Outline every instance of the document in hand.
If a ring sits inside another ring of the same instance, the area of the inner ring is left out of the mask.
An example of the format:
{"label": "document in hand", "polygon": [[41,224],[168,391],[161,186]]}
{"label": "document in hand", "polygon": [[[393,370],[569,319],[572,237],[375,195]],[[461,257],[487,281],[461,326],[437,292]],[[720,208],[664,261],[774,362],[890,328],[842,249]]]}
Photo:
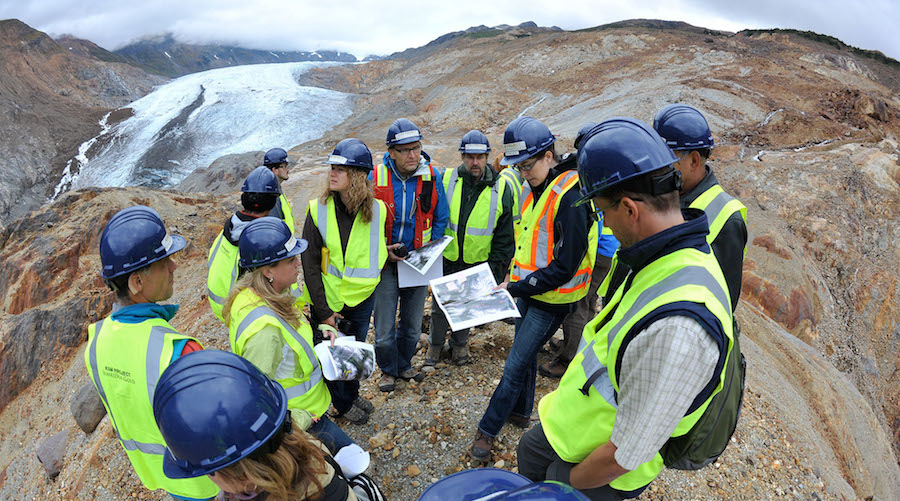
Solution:
{"label": "document in hand", "polygon": [[511,295],[504,289],[494,290],[497,285],[489,266],[485,263],[435,280],[430,282],[434,298],[445,315],[452,330],[456,331],[502,319],[521,316]]}
{"label": "document in hand", "polygon": [[443,276],[443,262],[441,257],[446,246],[451,242],[453,237],[445,236],[440,239],[431,242],[419,248],[409,252],[406,258],[398,263],[398,284],[400,288],[415,287],[428,285],[429,281]]}

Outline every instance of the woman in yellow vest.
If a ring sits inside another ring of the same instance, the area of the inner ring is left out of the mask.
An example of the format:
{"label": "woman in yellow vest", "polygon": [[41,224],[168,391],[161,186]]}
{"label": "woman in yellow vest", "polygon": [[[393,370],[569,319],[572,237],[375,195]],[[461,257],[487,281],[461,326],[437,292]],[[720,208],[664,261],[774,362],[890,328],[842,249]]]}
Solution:
{"label": "woman in yellow vest", "polygon": [[[315,324],[326,324],[365,342],[374,305],[373,292],[380,281],[381,271],[387,259],[385,228],[387,213],[384,203],[374,197],[372,186],[366,177],[373,167],[371,152],[363,142],[353,137],[340,141],[325,163],[332,166],[325,191],[321,197],[310,201],[303,229],[303,238],[309,242],[309,249],[301,255],[305,281],[311,300],[311,312]],[[328,381],[337,415],[355,424],[364,424],[374,409],[372,402],[359,396],[359,381]]]}
{"label": "woman in yellow vest", "polygon": [[504,134],[504,155],[501,164],[517,164],[526,182],[520,200],[521,227],[516,239],[516,249],[509,281],[499,285],[517,299],[517,305],[522,317],[516,321],[515,338],[504,367],[503,375],[479,424],[475,439],[469,451],[471,458],[482,462],[490,459],[493,440],[507,421],[523,429],[530,425],[533,406],[538,351],[556,331],[564,319],[587,293],[596,252],[597,232],[586,207],[572,207],[579,196],[579,185],[575,162],[560,164],[553,145],[556,138],[544,124],[530,117],[520,117],[510,123]]}
{"label": "woman in yellow vest", "polygon": [[321,366],[313,350],[313,332],[290,289],[296,281],[300,264],[298,257],[307,247],[307,241],[294,237],[284,221],[267,215],[252,222],[244,230],[239,242],[241,276],[231,291],[223,309],[223,316],[229,329],[229,340],[233,352],[249,360],[271,378],[277,380],[285,389],[288,396],[288,405],[294,419],[302,425],[308,425],[308,431],[324,442],[334,454],[344,446],[352,444],[352,440],[325,415],[331,403],[331,397],[322,374]]}

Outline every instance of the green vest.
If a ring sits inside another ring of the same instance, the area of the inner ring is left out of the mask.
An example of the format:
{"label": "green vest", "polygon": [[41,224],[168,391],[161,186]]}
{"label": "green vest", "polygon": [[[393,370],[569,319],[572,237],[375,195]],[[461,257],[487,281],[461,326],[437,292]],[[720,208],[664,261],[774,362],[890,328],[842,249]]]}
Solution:
{"label": "green vest", "polygon": [[[616,417],[619,388],[616,372],[607,368],[616,363],[623,342],[632,328],[647,315],[668,304],[685,301],[702,304],[719,320],[728,340],[728,358],[734,346],[731,309],[727,286],[714,256],[689,248],[668,254],[649,264],[635,275],[629,290],[623,293],[625,287],[619,287],[608,305],[585,327],[578,353],[563,376],[557,389],[543,398],[539,404],[540,419],[549,442],[558,455],[567,462],[579,463],[597,448],[609,441]],[[609,486],[622,491],[634,491],[650,483],[665,466],[658,452],[652,460],[612,481]],[[725,372],[723,368],[716,389],[698,408],[682,418],[670,436],[677,437],[688,432],[704,412],[715,394],[724,386]],[[608,315],[608,321],[600,325]]]}
{"label": "green vest", "polygon": [[[513,222],[516,238],[520,229],[521,212],[520,201],[522,198],[522,193],[524,181],[518,168],[514,166],[510,166],[499,172],[499,181],[503,181],[511,191],[513,200],[512,206],[514,211]],[[517,207],[520,210],[516,211]]]}
{"label": "green vest", "polygon": [[385,205],[381,200],[374,199],[372,222],[365,224],[359,211],[356,216],[349,236],[346,253],[342,247],[342,242],[337,222],[333,197],[329,197],[326,206],[318,200],[310,200],[308,208],[309,213],[321,236],[326,247],[322,252],[321,274],[329,308],[335,312],[339,312],[346,306],[356,306],[371,295],[380,281],[380,273],[387,259],[385,227],[387,212]]}
{"label": "green vest", "polygon": [[119,439],[138,476],[145,487],[151,490],[160,489],[179,496],[202,499],[214,498],[220,489],[206,476],[186,479],[170,479],[163,474],[162,464],[166,446],[153,415],[153,395],[158,378],[172,360],[174,341],[193,338],[179,334],[163,319],[149,319],[136,324],[125,323],[106,318],[88,327],[88,347],[85,351],[85,361],[89,375],[99,394]]}
{"label": "green vest", "polygon": [[[709,234],[706,241],[711,245],[716,238],[726,222],[735,212],[739,212],[746,226],[747,218],[747,209],[739,200],[726,193],[720,185],[717,184],[712,186],[694,200],[688,207],[702,210],[706,213],[709,223]],[[746,256],[746,244],[743,251]]]}
{"label": "green vest", "polygon": [[[466,222],[463,239],[463,262],[470,264],[487,262],[491,249],[491,245],[497,221],[502,215],[503,209],[501,201],[503,196],[505,183],[498,179],[490,189],[482,189]],[[454,169],[449,174],[445,172],[443,179],[444,186],[450,210],[449,220],[445,235],[454,237],[443,252],[444,256],[451,261],[457,261],[459,257],[459,241],[458,230],[462,201],[462,190],[459,185],[460,181],[458,169]]]}
{"label": "green vest", "polygon": [[295,233],[294,217],[292,212],[292,208],[289,202],[284,193],[278,195],[281,202],[281,208],[283,216],[283,219],[292,233]]}
{"label": "green vest", "polygon": [[[231,308],[229,335],[230,344],[234,353],[240,356],[249,339],[267,325],[277,328],[290,349],[290,353],[283,353],[283,359],[274,378],[284,387],[288,397],[288,409],[305,409],[315,417],[323,416],[331,403],[331,396],[324,380],[319,362],[312,348],[313,342],[312,329],[306,321],[302,321],[299,332],[279,316],[251,289],[247,287],[236,296]],[[283,367],[291,371],[287,374],[280,374]]]}
{"label": "green vest", "polygon": [[210,306],[215,316],[220,320],[224,321],[222,314],[223,307],[231,288],[237,279],[238,271],[239,250],[237,246],[232,245],[224,236],[223,232],[220,232],[209,252],[207,265],[208,271],[208,298]]}
{"label": "green vest", "polygon": [[[534,271],[547,267],[554,258],[553,251],[555,245],[554,232],[555,217],[564,195],[578,183],[578,175],[576,171],[570,170],[562,173],[545,189],[538,201],[534,203],[530,185],[525,185],[521,194],[524,198],[520,199],[521,228],[516,237],[516,252],[511,266],[510,279],[513,282],[526,279]],[[586,296],[595,260],[598,241],[597,224],[591,224],[587,240],[587,250],[574,276],[567,282],[555,289],[532,297],[549,304],[566,304],[576,302]]]}

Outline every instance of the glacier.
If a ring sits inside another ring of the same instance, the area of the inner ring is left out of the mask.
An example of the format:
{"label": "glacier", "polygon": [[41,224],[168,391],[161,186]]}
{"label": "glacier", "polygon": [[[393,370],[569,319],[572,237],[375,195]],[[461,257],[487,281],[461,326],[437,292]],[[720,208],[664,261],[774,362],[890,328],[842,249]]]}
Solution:
{"label": "glacier", "polygon": [[300,62],[249,65],[217,69],[184,76],[159,87],[149,94],[125,107],[133,110],[132,116],[101,131],[100,135],[82,145],[77,156],[77,172],[71,171],[56,189],[56,195],[70,188],[135,186],[170,187],[181,181],[196,168],[207,166],[217,158],[227,154],[281,147],[286,149],[320,137],[327,131],[347,118],[352,113],[352,95],[330,90],[298,85],[296,76],[312,68],[341,63],[320,63]]}

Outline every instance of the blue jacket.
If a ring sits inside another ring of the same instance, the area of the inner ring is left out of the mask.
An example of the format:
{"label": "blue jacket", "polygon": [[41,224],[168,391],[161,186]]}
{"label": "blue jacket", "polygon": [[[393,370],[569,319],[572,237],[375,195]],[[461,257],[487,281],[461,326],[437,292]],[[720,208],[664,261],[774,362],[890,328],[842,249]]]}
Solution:
{"label": "blue jacket", "polygon": [[[384,154],[383,163],[388,166],[392,177],[393,194],[395,207],[391,241],[396,243],[401,242],[409,249],[413,249],[414,233],[417,176],[424,174],[430,161],[430,157],[423,150],[417,171],[404,181],[400,177],[388,152]],[[442,237],[449,221],[449,208],[443,185],[441,172],[435,169],[435,187],[438,195],[437,204],[434,210],[434,218],[431,233],[431,239],[436,240]],[[371,171],[368,178],[372,179]]]}
{"label": "blue jacket", "polygon": [[615,236],[603,233],[603,218],[601,213],[598,223],[598,243],[597,254],[610,258],[614,255],[619,246],[619,243]]}

